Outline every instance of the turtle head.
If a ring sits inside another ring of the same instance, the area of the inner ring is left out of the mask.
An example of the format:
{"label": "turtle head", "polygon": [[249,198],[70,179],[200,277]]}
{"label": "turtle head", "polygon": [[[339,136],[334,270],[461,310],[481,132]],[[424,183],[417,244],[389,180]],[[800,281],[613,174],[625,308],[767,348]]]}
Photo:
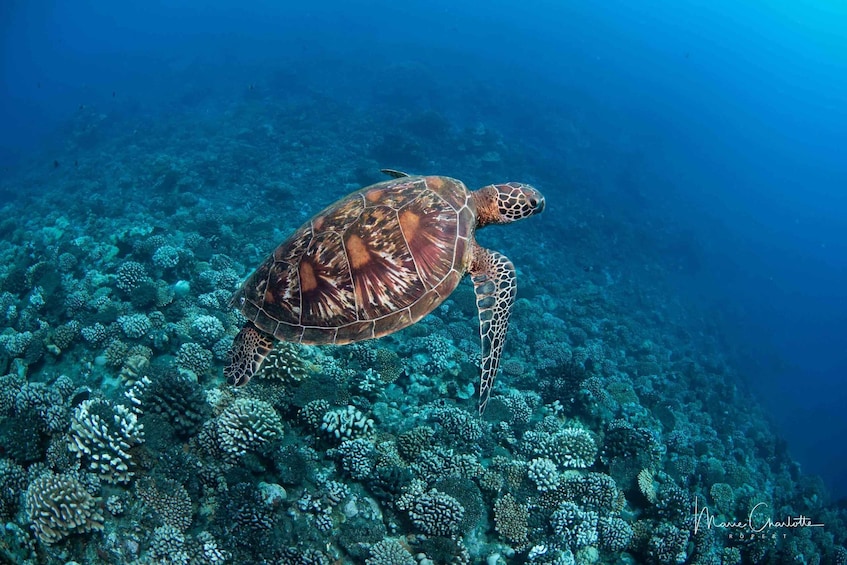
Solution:
{"label": "turtle head", "polygon": [[516,182],[489,185],[475,191],[478,214],[478,227],[493,223],[501,224],[514,222],[542,212],[545,207],[545,200],[542,194],[536,189],[528,184]]}

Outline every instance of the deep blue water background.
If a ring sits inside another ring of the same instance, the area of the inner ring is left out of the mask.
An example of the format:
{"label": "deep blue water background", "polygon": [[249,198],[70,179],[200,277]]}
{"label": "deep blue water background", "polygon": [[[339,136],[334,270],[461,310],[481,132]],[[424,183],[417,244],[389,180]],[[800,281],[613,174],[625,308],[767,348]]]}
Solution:
{"label": "deep blue water background", "polygon": [[[299,3],[148,2],[119,6],[112,2],[4,2],[1,10],[0,166],[10,167],[60,140],[58,134],[82,104],[116,116],[140,114],[168,119],[171,113],[190,111],[214,121],[216,100],[243,95],[244,84],[262,80],[286,96],[309,96],[321,92],[364,107],[389,104],[435,110],[459,124],[486,121],[555,161],[561,124],[572,119],[591,133],[594,161],[578,164],[594,179],[596,206],[634,222],[649,220],[663,227],[654,243],[674,270],[678,292],[721,326],[740,373],[760,397],[805,470],[822,475],[838,497],[847,495],[847,381],[847,299],[847,6],[833,2],[626,1],[588,2],[325,2]],[[396,63],[408,87],[397,89],[384,69]],[[543,187],[550,202],[569,190],[565,186]]]}

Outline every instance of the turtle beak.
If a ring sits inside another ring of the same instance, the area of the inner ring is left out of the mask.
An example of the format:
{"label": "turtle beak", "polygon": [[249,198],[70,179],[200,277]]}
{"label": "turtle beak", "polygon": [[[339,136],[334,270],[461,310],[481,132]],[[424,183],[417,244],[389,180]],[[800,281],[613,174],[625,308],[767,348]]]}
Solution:
{"label": "turtle beak", "polygon": [[539,191],[533,189],[533,193],[530,197],[530,203],[533,207],[532,214],[537,214],[543,212],[545,208],[546,204],[545,198],[543,196]]}

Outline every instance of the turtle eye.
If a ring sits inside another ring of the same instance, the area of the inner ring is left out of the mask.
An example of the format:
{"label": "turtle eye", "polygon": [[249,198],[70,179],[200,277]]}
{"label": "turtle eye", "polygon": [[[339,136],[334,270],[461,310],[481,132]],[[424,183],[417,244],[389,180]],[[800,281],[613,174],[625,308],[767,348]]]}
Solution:
{"label": "turtle eye", "polygon": [[534,209],[535,208],[537,207],[538,203],[537,199],[533,196],[530,196],[528,200],[530,207]]}

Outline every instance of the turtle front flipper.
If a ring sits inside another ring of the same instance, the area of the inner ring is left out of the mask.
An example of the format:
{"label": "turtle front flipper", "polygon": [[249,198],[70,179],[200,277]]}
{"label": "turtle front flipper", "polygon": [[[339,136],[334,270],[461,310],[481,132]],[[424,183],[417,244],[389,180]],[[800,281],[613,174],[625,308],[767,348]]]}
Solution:
{"label": "turtle front flipper", "polygon": [[507,331],[511,309],[516,297],[517,287],[515,268],[509,259],[500,253],[474,245],[473,256],[469,270],[474,286],[480,322],[480,331],[482,348],[479,410],[480,416],[486,408],[498,369]]}
{"label": "turtle front flipper", "polygon": [[235,386],[241,386],[247,384],[252,377],[257,373],[266,357],[273,347],[274,341],[272,337],[256,328],[252,322],[247,322],[235,337],[229,353],[229,363],[224,369],[224,377]]}
{"label": "turtle front flipper", "polygon": [[386,168],[384,168],[379,171],[389,176],[396,179],[397,178],[409,177],[409,174],[402,171]]}

